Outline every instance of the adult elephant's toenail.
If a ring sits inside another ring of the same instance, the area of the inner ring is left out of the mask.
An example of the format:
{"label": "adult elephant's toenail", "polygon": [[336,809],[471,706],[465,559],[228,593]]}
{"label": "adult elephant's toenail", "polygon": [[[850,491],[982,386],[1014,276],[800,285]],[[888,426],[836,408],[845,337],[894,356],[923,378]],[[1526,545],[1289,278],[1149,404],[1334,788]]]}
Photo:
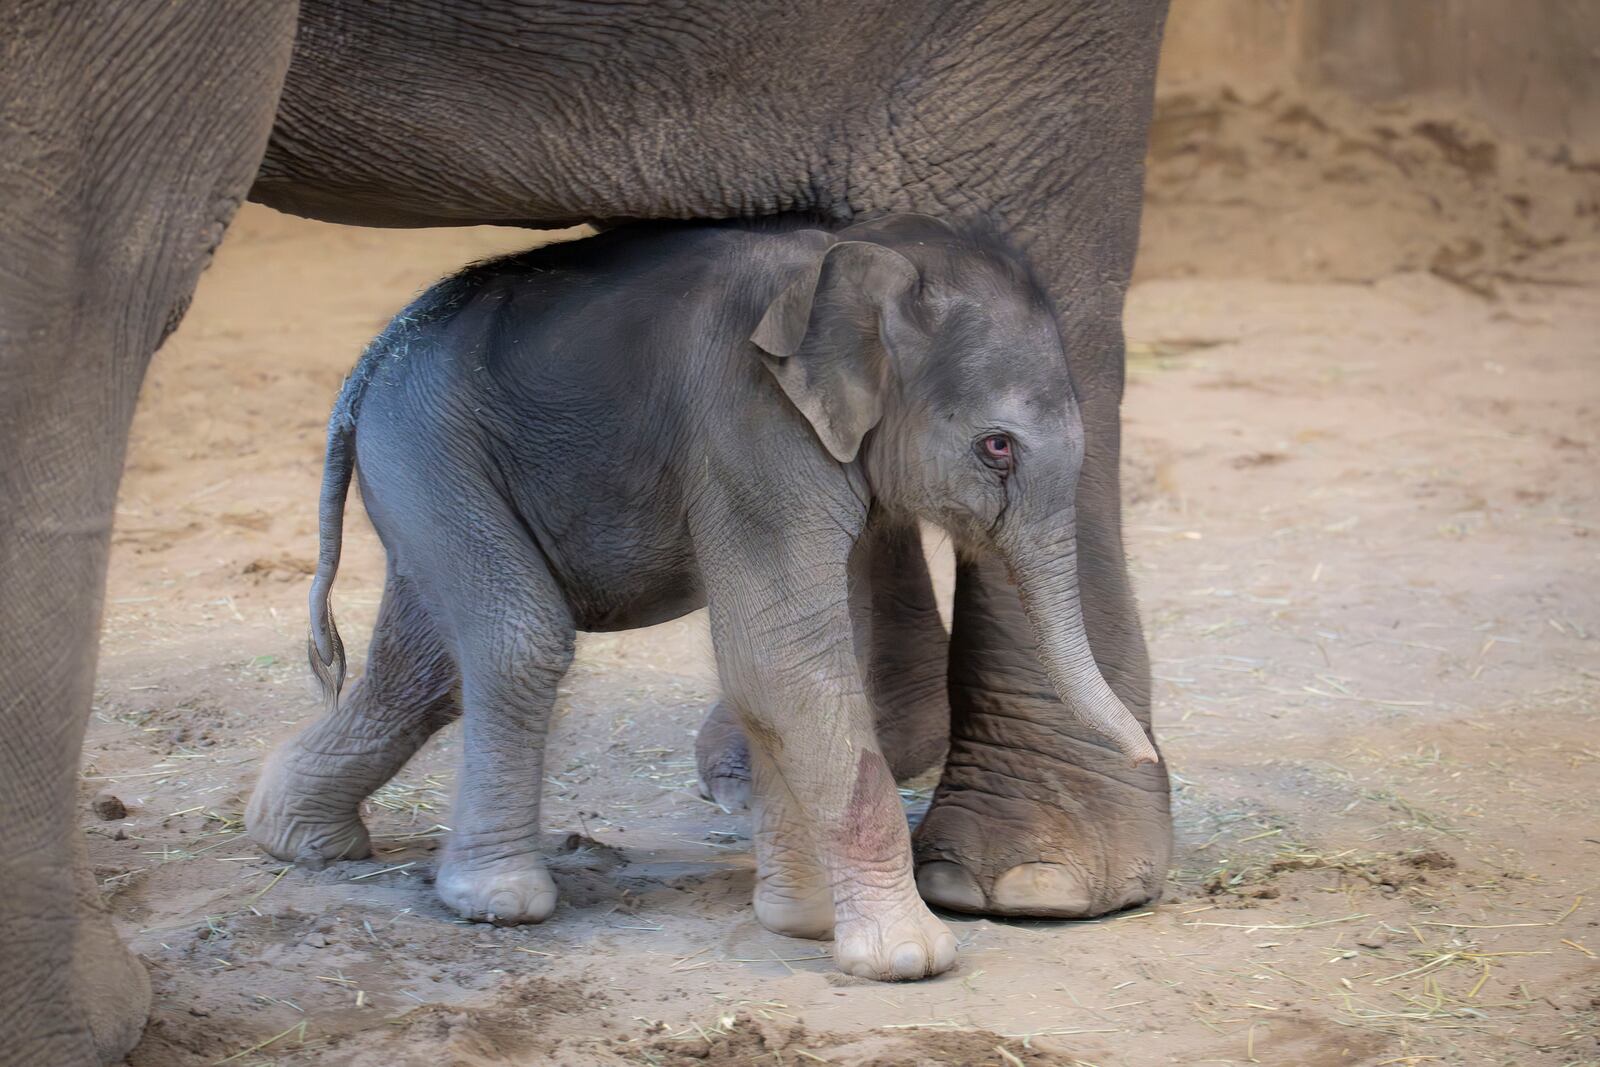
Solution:
{"label": "adult elephant's toenail", "polygon": [[984,895],[977,882],[965,868],[953,862],[939,860],[922,863],[916,870],[916,881],[919,893],[927,903],[950,910],[965,912],[981,912],[986,909]]}
{"label": "adult elephant's toenail", "polygon": [[1060,864],[1038,862],[1018,865],[1005,872],[995,881],[990,897],[991,906],[1000,913],[1055,918],[1077,918],[1094,914],[1092,888],[1071,869]]}

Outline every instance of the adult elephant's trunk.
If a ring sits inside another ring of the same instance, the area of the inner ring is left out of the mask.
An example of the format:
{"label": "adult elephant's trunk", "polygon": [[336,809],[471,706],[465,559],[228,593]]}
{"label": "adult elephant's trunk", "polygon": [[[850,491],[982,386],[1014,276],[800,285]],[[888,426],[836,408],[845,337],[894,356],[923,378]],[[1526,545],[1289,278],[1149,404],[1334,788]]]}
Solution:
{"label": "adult elephant's trunk", "polygon": [[1011,537],[1001,546],[1038,642],[1040,659],[1058,696],[1076,718],[1105,737],[1135,764],[1157,762],[1159,757],[1140,723],[1107,685],[1094,658],[1086,630],[1079,591],[1076,538],[1070,521],[1064,533],[1048,538]]}

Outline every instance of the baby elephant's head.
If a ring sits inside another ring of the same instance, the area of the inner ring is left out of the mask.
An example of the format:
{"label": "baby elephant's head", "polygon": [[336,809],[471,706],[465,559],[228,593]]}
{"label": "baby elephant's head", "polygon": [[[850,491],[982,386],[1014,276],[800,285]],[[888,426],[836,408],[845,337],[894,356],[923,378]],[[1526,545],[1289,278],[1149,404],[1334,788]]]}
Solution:
{"label": "baby elephant's head", "polygon": [[1043,666],[1065,705],[1137,763],[1158,758],[1143,729],[1106,684],[1090,651],[1078,590],[1075,497],[1086,441],[1060,332],[1050,302],[1019,256],[984,231],[963,231],[930,217],[900,215],[852,227],[822,247],[814,264],[776,297],[752,336],[774,378],[840,463],[860,462],[879,504],[936,523],[950,532],[960,550],[996,552],[1008,565],[1037,638]]}

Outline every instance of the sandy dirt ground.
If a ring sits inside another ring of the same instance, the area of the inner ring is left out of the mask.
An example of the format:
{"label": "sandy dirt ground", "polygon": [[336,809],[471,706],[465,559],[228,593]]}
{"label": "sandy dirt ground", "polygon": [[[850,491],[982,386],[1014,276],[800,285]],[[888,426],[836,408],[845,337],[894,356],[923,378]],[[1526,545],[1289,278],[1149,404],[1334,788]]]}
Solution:
{"label": "sandy dirt ground", "polygon": [[[325,417],[341,378],[364,343],[415,290],[468,259],[530,243],[516,231],[384,232],[325,227],[246,207],[146,385],[119,509],[98,690],[84,766],[82,821],[110,907],[154,976],[156,1008],[135,1067],[213,1064],[1016,1064],[1555,1065],[1600,1064],[1600,249],[1573,239],[1529,250],[1489,279],[1412,257],[1322,273],[1365,282],[1193,277],[1205,249],[1175,247],[1169,208],[1193,182],[1158,174],[1153,260],[1179,264],[1131,293],[1126,478],[1128,539],[1156,669],[1158,726],[1174,776],[1178,848],[1161,905],[1093,922],[1006,922],[947,915],[963,946],[955,971],[919,985],[879,985],[835,974],[824,946],[765,933],[752,918],[747,822],[697,798],[692,733],[714,689],[702,618],[585,640],[558,707],[547,780],[547,834],[563,902],[545,925],[505,929],[456,922],[429,884],[449,812],[458,740],[447,730],[368,805],[378,856],[310,873],[264,858],[239,831],[242,807],[265,753],[318,713],[301,653]],[[335,599],[353,649],[363,649],[381,588],[381,549],[355,508]],[[926,802],[927,784],[904,792],[912,818]]]}

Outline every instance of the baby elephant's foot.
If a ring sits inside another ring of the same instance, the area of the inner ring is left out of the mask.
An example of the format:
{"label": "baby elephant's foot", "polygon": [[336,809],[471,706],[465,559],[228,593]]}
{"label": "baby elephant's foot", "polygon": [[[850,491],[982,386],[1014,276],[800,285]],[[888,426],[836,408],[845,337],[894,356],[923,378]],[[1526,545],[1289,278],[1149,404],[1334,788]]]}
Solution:
{"label": "baby elephant's foot", "polygon": [[954,965],[957,957],[957,943],[954,935],[918,900],[887,921],[877,917],[863,917],[838,923],[835,934],[834,957],[840,969],[850,974],[882,981],[916,980],[944,972]]}
{"label": "baby elephant's foot", "polygon": [[502,925],[541,922],[553,912],[557,901],[557,890],[541,858],[535,855],[523,855],[489,862],[471,862],[464,860],[447,860],[438,871],[435,887],[440,898],[465,919]]}
{"label": "baby elephant's foot", "polygon": [[820,940],[833,936],[835,915],[831,892],[821,879],[802,879],[798,881],[774,876],[759,878],[754,892],[754,910],[761,925],[769,931],[791,937]]}
{"label": "baby elephant's foot", "polygon": [[276,858],[315,869],[340,860],[367,858],[372,853],[369,834],[358,813],[359,799],[326,788],[326,782],[299,774],[289,761],[274,757],[268,762],[246,808],[245,822],[248,835],[265,851]]}
{"label": "baby elephant's foot", "polygon": [[696,755],[701,794],[727,811],[740,811],[749,807],[752,799],[753,767],[748,743],[733,713],[727,704],[719,702],[710,711],[699,729],[696,739]]}

